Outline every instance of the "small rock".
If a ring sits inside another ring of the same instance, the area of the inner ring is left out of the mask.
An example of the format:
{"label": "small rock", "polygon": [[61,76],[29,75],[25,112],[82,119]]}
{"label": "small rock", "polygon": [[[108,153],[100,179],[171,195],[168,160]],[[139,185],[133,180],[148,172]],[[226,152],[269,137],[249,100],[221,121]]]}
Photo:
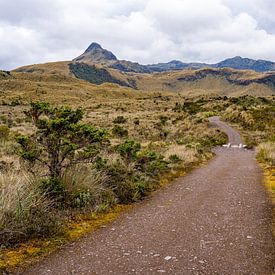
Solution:
{"label": "small rock", "polygon": [[161,273],[165,273],[167,271],[163,270],[158,270],[157,272]]}
{"label": "small rock", "polygon": [[202,260],[197,261],[202,264],[206,263]]}
{"label": "small rock", "polygon": [[247,236],[247,239],[252,239],[252,236]]}
{"label": "small rock", "polygon": [[173,258],[171,256],[167,256],[164,258],[167,262],[168,261]]}

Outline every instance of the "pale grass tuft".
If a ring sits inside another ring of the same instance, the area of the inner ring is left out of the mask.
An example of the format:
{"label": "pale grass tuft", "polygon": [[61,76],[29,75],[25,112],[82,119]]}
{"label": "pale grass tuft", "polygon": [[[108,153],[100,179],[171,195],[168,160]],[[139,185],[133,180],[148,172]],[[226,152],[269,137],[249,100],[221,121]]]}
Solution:
{"label": "pale grass tuft", "polygon": [[50,230],[56,230],[54,218],[50,215],[52,206],[52,202],[45,196],[39,192],[38,185],[35,179],[31,178],[28,174],[24,173],[1,173],[0,176],[0,242],[11,242],[27,237],[30,232],[34,235],[43,235],[48,234]]}
{"label": "pale grass tuft", "polygon": [[192,163],[197,161],[198,159],[197,154],[197,150],[194,148],[188,148],[184,145],[172,145],[164,152],[165,159],[169,159],[169,157],[175,155],[179,157],[184,163]]}
{"label": "pale grass tuft", "polygon": [[114,204],[116,200],[112,191],[107,187],[107,183],[109,179],[105,173],[93,168],[91,164],[79,164],[68,168],[63,174],[61,179],[66,191],[67,200],[70,200],[69,204],[73,205],[75,207],[93,206],[92,207],[94,211],[107,209],[110,205]]}
{"label": "pale grass tuft", "polygon": [[14,215],[17,221],[21,221],[25,216],[31,208],[35,208],[39,205],[43,205],[45,208],[45,212],[49,206],[49,205],[44,196],[39,193],[35,180],[30,178],[27,174],[23,173],[19,174],[15,173],[9,173],[5,174],[0,172],[0,220],[1,228],[5,223],[7,214]]}
{"label": "pale grass tuft", "polygon": [[70,167],[64,172],[62,177],[62,181],[65,186],[66,190],[66,192],[72,193],[83,190],[83,189],[88,190],[92,190],[101,189],[104,184],[108,179],[108,177],[103,173],[97,170],[92,168],[90,165],[80,164],[72,167]]}
{"label": "pale grass tuft", "polygon": [[257,155],[257,159],[261,162],[273,166],[271,165],[275,165],[275,143],[273,142],[264,142],[266,143],[262,143],[257,146],[256,151]]}

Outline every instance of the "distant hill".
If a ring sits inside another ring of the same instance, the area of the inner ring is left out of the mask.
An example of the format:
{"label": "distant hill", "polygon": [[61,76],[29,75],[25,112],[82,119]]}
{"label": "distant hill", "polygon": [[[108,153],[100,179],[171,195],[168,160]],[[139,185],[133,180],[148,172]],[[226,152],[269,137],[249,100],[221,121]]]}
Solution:
{"label": "distant hill", "polygon": [[[24,91],[23,84],[28,85],[38,91],[43,90],[45,85],[56,83],[56,87],[62,88],[63,83],[73,83],[76,87],[79,80],[86,82],[86,85],[95,85],[99,86],[108,83],[117,87],[117,89],[131,89],[143,91],[164,92],[175,92],[185,95],[214,94],[231,96],[246,95],[244,94],[263,96],[275,94],[275,78],[274,63],[267,61],[259,60],[257,61],[250,59],[238,57],[228,59],[216,64],[192,63],[186,63],[176,60],[166,63],[146,65],[118,59],[113,53],[103,48],[98,43],[92,43],[83,54],[71,61],[65,61],[31,65],[18,68],[12,72],[0,71],[0,91],[14,91],[14,87],[21,87]],[[37,83],[43,81],[43,87],[40,87]]]}
{"label": "distant hill", "polygon": [[215,64],[199,63],[185,63],[178,60],[174,60],[167,63],[162,63],[146,65],[142,65],[134,62],[122,60],[118,60],[115,55],[111,52],[107,50],[102,48],[98,43],[93,42],[85,51],[83,54],[72,60],[75,62],[82,62],[95,64],[99,64],[125,72],[146,73],[161,72],[177,70],[188,69],[211,68],[229,68],[241,70],[253,70],[259,72],[275,71],[275,62],[268,61],[262,60],[255,60],[238,56],[231,58],[225,60]]}
{"label": "distant hill", "polygon": [[255,60],[247,58],[243,58],[239,56],[233,58],[227,59],[214,65],[214,67],[219,68],[223,68],[227,67],[235,69],[246,70],[254,70],[258,72],[271,71],[275,71],[275,63],[270,61],[260,60]]}

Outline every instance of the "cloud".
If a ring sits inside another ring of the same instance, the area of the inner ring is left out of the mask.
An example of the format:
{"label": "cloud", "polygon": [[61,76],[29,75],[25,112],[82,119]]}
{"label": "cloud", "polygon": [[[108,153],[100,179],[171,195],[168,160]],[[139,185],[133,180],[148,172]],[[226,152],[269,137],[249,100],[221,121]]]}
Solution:
{"label": "cloud", "polygon": [[100,43],[120,58],[145,63],[165,62],[174,59],[179,59],[185,61],[194,61],[213,62],[236,55],[246,56],[252,58],[261,58],[275,60],[275,24],[274,20],[275,4],[274,0],[171,0],[167,1],[157,0],[119,0],[115,1],[107,0],[50,0],[46,1],[38,0],[16,0],[10,1],[0,0],[0,69],[11,69],[21,65],[61,60],[70,60],[81,54],[90,43],[95,41]]}

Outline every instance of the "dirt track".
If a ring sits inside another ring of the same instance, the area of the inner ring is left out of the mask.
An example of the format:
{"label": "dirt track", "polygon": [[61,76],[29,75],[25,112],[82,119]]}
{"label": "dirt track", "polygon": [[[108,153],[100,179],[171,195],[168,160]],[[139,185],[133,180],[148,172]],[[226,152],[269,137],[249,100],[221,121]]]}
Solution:
{"label": "dirt track", "polygon": [[[272,274],[275,262],[273,241],[270,226],[270,211],[263,185],[261,183],[261,173],[255,161],[253,152],[240,149],[221,149],[216,149],[217,156],[206,166],[195,170],[187,176],[180,178],[165,189],[158,191],[151,197],[140,203],[130,211],[122,215],[118,220],[74,243],[66,246],[46,259],[29,269],[24,274],[161,274],[251,274],[268,275]],[[211,120],[228,133],[230,144],[237,144],[242,143],[239,134],[224,123],[220,122],[216,117]]]}

